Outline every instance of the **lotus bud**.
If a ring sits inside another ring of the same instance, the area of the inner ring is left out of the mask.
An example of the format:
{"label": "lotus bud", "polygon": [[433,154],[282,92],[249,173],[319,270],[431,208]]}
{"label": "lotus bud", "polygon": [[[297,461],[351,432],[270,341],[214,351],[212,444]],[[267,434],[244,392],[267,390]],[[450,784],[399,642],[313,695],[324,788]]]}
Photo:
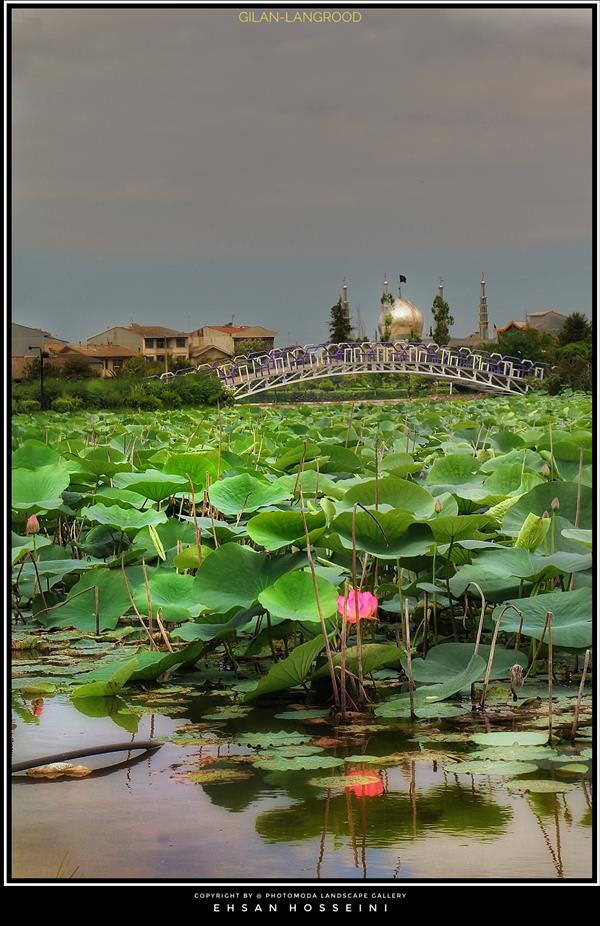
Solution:
{"label": "lotus bud", "polygon": [[435,512],[438,513],[442,510],[442,503],[440,499],[436,498],[434,505]]}
{"label": "lotus bud", "polygon": [[545,463],[542,468],[541,473],[545,478],[549,477],[551,473],[550,467],[549,467],[547,463]]}
{"label": "lotus bud", "polygon": [[542,515],[542,518],[544,518],[548,519],[550,516],[549,512],[546,510],[545,510]]}
{"label": "lotus bud", "polygon": [[557,511],[560,507],[560,503],[558,498],[554,497],[551,502],[551,508],[553,511]]}
{"label": "lotus bud", "polygon": [[425,471],[421,471],[419,474],[418,478],[423,479],[425,478]]}
{"label": "lotus bud", "polygon": [[523,683],[523,669],[520,664],[516,664],[511,667],[510,674],[511,686],[514,687],[521,686]]}
{"label": "lotus bud", "polygon": [[26,534],[36,534],[40,531],[40,527],[38,519],[35,515],[31,515],[28,519],[26,523]]}

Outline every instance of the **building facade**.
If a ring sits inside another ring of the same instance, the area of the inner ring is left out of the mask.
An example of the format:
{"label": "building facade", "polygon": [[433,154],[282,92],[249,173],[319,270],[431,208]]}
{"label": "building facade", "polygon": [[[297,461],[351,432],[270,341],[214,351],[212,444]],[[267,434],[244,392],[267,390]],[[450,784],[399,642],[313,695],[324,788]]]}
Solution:
{"label": "building facade", "polygon": [[136,354],[142,355],[146,360],[161,362],[178,359],[189,360],[189,337],[187,333],[167,327],[155,325],[140,325],[133,322],[126,326],[115,326],[87,339],[87,345],[117,346],[130,348]]}
{"label": "building facade", "polygon": [[272,350],[277,333],[261,326],[235,326],[231,323],[225,325],[206,325],[191,332],[189,336],[190,354],[190,360],[200,362],[208,362],[214,360],[227,359],[237,355],[246,341],[255,341],[266,350]]}

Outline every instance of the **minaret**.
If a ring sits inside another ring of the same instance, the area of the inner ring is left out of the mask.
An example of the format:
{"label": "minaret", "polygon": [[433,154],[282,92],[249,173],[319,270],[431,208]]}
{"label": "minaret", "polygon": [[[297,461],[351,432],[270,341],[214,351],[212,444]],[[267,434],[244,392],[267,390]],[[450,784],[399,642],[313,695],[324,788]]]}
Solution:
{"label": "minaret", "polygon": [[482,273],[480,284],[479,324],[479,335],[481,341],[487,341],[489,337],[488,330],[488,315],[486,291],[486,283],[483,272]]}
{"label": "minaret", "polygon": [[443,300],[444,298],[444,283],[443,278],[439,277],[438,288],[438,292],[437,294],[439,298]]}
{"label": "minaret", "polygon": [[345,310],[349,312],[348,289],[348,285],[344,277],[342,288],[342,305]]}
{"label": "minaret", "polygon": [[387,274],[384,274],[383,289],[383,295],[387,297],[389,293],[389,283],[387,279]]}

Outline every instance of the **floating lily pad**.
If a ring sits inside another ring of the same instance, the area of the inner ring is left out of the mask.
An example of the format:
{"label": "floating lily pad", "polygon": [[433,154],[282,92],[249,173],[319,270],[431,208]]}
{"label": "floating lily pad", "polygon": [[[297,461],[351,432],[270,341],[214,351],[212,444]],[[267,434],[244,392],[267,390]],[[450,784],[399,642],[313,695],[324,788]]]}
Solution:
{"label": "floating lily pad", "polygon": [[330,712],[328,709],[306,709],[308,710],[288,711],[280,713],[274,715],[275,719],[292,720],[302,720],[329,716]]}
{"label": "floating lily pad", "polygon": [[302,757],[316,755],[324,752],[323,747],[316,745],[291,745],[293,746],[277,747],[266,750],[261,750],[260,754],[260,758],[285,758]]}
{"label": "floating lily pad", "polygon": [[415,708],[415,716],[420,719],[433,718],[442,718],[462,716],[470,711],[470,706],[467,702],[465,705],[458,705],[439,702],[428,705],[421,704]]}
{"label": "floating lily pad", "polygon": [[235,781],[241,781],[252,777],[252,772],[248,770],[238,769],[216,768],[209,768],[194,772],[186,773],[182,779],[201,784],[208,784],[229,783]]}
{"label": "floating lily pad", "polygon": [[525,746],[538,746],[546,744],[548,740],[548,734],[528,731],[508,731],[504,732],[475,733],[470,736],[471,741],[479,745],[496,747]]}
{"label": "floating lily pad", "polygon": [[568,763],[560,766],[556,769],[559,773],[574,774],[586,774],[588,770],[587,764],[574,762],[575,763]]}
{"label": "floating lily pad", "polygon": [[368,785],[374,783],[374,777],[373,773],[365,773],[367,774],[339,775],[335,776],[309,779],[307,784],[314,787],[330,790],[338,790],[361,785]]}
{"label": "floating lily pad", "polygon": [[551,759],[557,755],[555,750],[551,747],[547,746],[499,746],[478,750],[472,754],[472,759],[483,760],[518,761],[533,761]]}
{"label": "floating lily pad", "polygon": [[271,771],[291,771],[332,767],[343,765],[343,760],[328,755],[318,756],[298,756],[289,758],[268,756],[258,758],[254,764],[255,767]]}
{"label": "floating lily pad", "polygon": [[506,783],[506,787],[511,791],[515,791],[537,793],[561,793],[570,791],[575,789],[577,785],[564,782],[560,782],[549,780],[531,780],[517,781],[513,780]]}
{"label": "floating lily pad", "polygon": [[310,742],[311,737],[294,732],[274,732],[264,731],[266,732],[242,734],[238,735],[235,741],[238,745],[253,748],[264,748],[268,746],[281,746],[305,744]]}
{"label": "floating lily pad", "polygon": [[452,764],[452,772],[460,774],[461,773],[474,775],[507,776],[507,777],[534,772],[536,771],[538,766],[534,763],[522,762],[512,762],[497,760],[468,760],[466,761]]}

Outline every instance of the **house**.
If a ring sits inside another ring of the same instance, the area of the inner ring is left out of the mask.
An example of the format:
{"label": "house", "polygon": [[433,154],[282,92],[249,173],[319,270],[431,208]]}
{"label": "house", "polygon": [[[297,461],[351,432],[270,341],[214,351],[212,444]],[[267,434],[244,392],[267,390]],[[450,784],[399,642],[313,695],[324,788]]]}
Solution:
{"label": "house", "polygon": [[38,358],[40,349],[48,353],[55,347],[63,347],[67,342],[57,338],[49,332],[39,328],[27,326],[11,322],[11,376],[13,380],[19,380],[23,378],[31,364]]}
{"label": "house", "polygon": [[60,349],[50,349],[50,362],[52,366],[59,368],[67,363],[87,365],[102,378],[113,377],[128,359],[137,356],[137,352],[131,348],[117,345],[89,345],[65,344]]}
{"label": "house", "polygon": [[265,328],[261,326],[234,326],[232,322],[225,325],[206,325],[191,332],[189,336],[190,352],[190,359],[195,360],[209,355],[204,349],[210,347],[214,349],[211,353],[215,355],[218,350],[222,356],[215,356],[214,359],[227,359],[239,354],[247,341],[256,341],[258,347],[269,350],[273,348],[277,332]]}
{"label": "house", "polygon": [[543,311],[526,313],[525,320],[511,320],[505,325],[495,329],[497,335],[513,330],[535,330],[541,333],[550,334],[556,336],[559,334],[567,318],[566,315],[559,313],[554,310],[545,310]]}
{"label": "house", "polygon": [[140,325],[133,322],[126,326],[115,326],[87,339],[87,345],[97,345],[127,347],[148,360],[162,362],[169,359],[189,360],[189,338],[186,333],[175,329],[157,325]]}

